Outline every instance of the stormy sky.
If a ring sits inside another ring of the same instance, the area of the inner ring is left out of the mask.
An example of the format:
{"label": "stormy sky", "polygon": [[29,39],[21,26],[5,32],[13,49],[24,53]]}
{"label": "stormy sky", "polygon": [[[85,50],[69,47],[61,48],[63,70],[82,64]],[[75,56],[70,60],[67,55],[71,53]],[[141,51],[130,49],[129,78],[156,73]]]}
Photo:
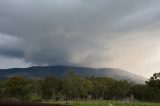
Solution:
{"label": "stormy sky", "polygon": [[0,0],[0,68],[26,67],[36,65],[70,65],[74,66],[97,67],[107,67],[120,68],[145,77],[149,77],[155,72],[159,72],[160,68],[160,0]]}

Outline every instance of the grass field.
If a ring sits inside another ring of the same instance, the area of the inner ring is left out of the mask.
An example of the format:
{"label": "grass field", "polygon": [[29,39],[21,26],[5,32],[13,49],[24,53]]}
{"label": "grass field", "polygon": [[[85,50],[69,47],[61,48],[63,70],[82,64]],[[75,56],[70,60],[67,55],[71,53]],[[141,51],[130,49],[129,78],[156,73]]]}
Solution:
{"label": "grass field", "polygon": [[114,106],[160,106],[160,103],[154,103],[140,102],[131,102],[133,103],[129,102],[131,103],[126,103],[118,101],[72,101],[68,102],[70,104],[68,105],[75,106],[109,106],[109,103],[112,103],[113,105]]}
{"label": "grass field", "polygon": [[22,102],[0,102],[0,106],[65,106],[67,105],[57,104],[43,103],[36,103]]}

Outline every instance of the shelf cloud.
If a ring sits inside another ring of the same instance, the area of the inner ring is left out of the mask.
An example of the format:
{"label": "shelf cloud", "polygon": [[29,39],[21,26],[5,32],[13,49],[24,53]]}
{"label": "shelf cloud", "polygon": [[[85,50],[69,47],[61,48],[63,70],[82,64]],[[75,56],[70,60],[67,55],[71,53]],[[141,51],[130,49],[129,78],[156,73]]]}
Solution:
{"label": "shelf cloud", "polygon": [[135,73],[145,74],[145,70],[148,70],[149,75],[155,71],[160,70],[160,56],[157,55],[160,51],[160,35],[160,13],[159,0],[90,0],[0,0],[0,55],[8,58],[21,59],[27,64],[36,65],[69,65],[82,66],[99,67],[115,67],[125,69]]}

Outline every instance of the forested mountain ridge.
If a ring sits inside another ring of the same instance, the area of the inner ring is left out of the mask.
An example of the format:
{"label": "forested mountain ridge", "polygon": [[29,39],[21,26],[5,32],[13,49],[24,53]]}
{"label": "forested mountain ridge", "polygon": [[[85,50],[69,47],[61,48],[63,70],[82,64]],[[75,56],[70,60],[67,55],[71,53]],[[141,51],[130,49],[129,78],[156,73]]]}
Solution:
{"label": "forested mountain ridge", "polygon": [[126,71],[120,70],[122,69],[112,68],[94,68],[82,67],[64,66],[57,65],[55,66],[35,66],[27,68],[18,68],[4,69],[0,69],[0,79],[3,79],[14,76],[24,76],[30,78],[42,78],[46,77],[50,75],[55,75],[61,77],[65,77],[68,72],[68,71],[72,71],[76,74],[81,76],[88,77],[94,76],[97,77],[109,77],[114,79],[123,80],[128,80],[133,81],[139,83],[143,83],[147,80],[144,77],[130,73]]}

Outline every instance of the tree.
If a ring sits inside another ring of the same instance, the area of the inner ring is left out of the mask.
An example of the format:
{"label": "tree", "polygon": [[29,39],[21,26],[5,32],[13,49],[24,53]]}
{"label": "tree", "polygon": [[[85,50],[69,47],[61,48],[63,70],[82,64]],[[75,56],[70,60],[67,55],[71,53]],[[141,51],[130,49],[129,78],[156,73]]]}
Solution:
{"label": "tree", "polygon": [[42,95],[41,82],[42,84],[43,80],[37,80],[34,79],[30,80],[30,82],[28,86],[29,86],[31,94],[30,95],[30,100],[34,102],[41,102],[42,100]]}
{"label": "tree", "polygon": [[50,76],[46,77],[42,83],[41,87],[42,85],[42,96],[43,98],[48,100],[51,99],[55,99],[56,95],[60,92],[61,89],[62,91],[62,83],[61,79],[57,78],[59,77],[53,76]]}
{"label": "tree", "polygon": [[109,90],[113,82],[113,79],[104,77],[97,78],[93,78],[93,76],[90,80],[92,81],[93,85],[93,94],[92,94],[95,99],[99,99],[101,97],[102,99],[106,99],[110,96],[109,95],[110,90]]}
{"label": "tree", "polygon": [[12,97],[18,100],[19,101],[25,100],[29,99],[30,90],[28,86],[29,82],[27,79],[20,77],[13,77],[9,79],[8,79],[5,84],[5,93],[10,97]]}
{"label": "tree", "polygon": [[81,97],[84,98],[85,98],[89,95],[90,95],[93,90],[93,84],[90,80],[82,78],[81,77],[80,83],[79,92]]}
{"label": "tree", "polygon": [[76,99],[79,95],[78,96],[79,90],[78,89],[80,85],[79,83],[80,77],[76,75],[75,75],[73,71],[68,71],[66,81],[65,79],[64,86],[64,91],[67,97],[69,97],[69,99],[73,99],[72,98]]}
{"label": "tree", "polygon": [[153,76],[148,80],[150,81],[146,81],[146,84],[150,86],[151,87],[155,88],[159,88],[160,90],[160,73],[157,73],[153,74]]}
{"label": "tree", "polygon": [[160,101],[160,72],[158,73],[153,74],[153,76],[147,81],[146,82],[146,83],[150,89],[150,94],[152,97],[152,101]]}
{"label": "tree", "polygon": [[137,84],[133,84],[135,85],[132,85],[128,92],[128,96],[133,95],[134,95],[135,99],[139,100],[143,100],[144,101],[150,99],[148,97],[150,92],[151,93],[150,91],[149,93],[149,89],[147,85]]}
{"label": "tree", "polygon": [[0,100],[4,98],[5,95],[4,92],[5,89],[4,84],[5,81],[0,81]]}
{"label": "tree", "polygon": [[121,99],[127,96],[127,92],[129,91],[130,87],[130,83],[128,81],[124,80],[122,80],[118,81],[114,80],[111,87],[110,88],[110,92],[113,98],[114,96],[114,99]]}

